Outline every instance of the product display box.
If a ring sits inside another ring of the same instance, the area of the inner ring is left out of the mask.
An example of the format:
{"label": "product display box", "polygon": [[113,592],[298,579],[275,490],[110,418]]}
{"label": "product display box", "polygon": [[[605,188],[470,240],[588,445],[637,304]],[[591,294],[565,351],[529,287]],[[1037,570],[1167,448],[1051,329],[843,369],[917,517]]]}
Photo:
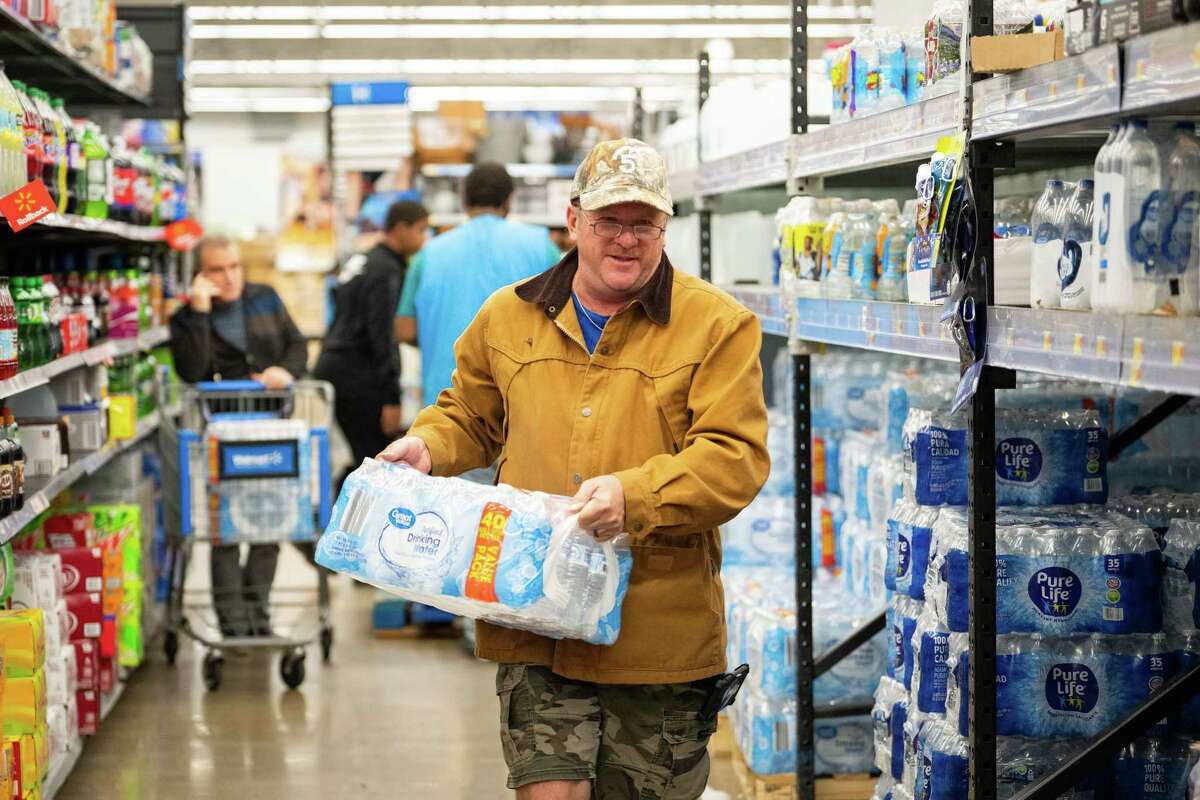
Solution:
{"label": "product display box", "polygon": [[67,514],[58,514],[47,519],[43,526],[44,536],[48,547],[53,549],[90,548],[97,545],[97,534],[92,514],[85,512]]}
{"label": "product display box", "polygon": [[93,452],[99,450],[107,442],[109,414],[99,403],[80,406],[61,406],[60,410],[67,422],[69,448],[74,452]]}
{"label": "product display box", "polygon": [[118,654],[118,648],[117,644],[118,638],[117,631],[118,625],[116,615],[103,615],[99,645],[101,658],[116,658]]}
{"label": "product display box", "polygon": [[102,695],[110,695],[116,686],[117,674],[116,662],[114,658],[110,657],[101,656],[99,663],[99,681],[100,691]]}
{"label": "product display box", "polygon": [[39,419],[27,420],[21,419],[20,424],[22,445],[26,455],[25,475],[27,479],[52,477],[66,467],[67,458],[65,449],[64,424],[57,420],[45,420]]}
{"label": "product display box", "polygon": [[100,690],[96,689],[81,689],[76,695],[79,726],[80,735],[94,735],[98,730],[100,722]]}
{"label": "product display box", "polygon": [[71,647],[66,649],[56,657],[48,659],[45,668],[47,691],[47,702],[52,706],[65,706],[78,690],[78,668],[75,649]]}
{"label": "product display box", "polygon": [[972,38],[970,53],[973,70],[982,73],[1004,73],[1017,71],[1062,59],[1065,55],[1063,30],[1049,32],[1017,34],[1000,36],[981,36]]}
{"label": "product display box", "polygon": [[36,786],[39,780],[38,759],[35,750],[35,737],[31,734],[12,736],[5,735],[4,739],[6,750],[11,749],[12,757],[12,771],[13,786],[11,797],[16,798],[23,798],[27,796],[27,790]]}
{"label": "product display box", "polygon": [[77,675],[76,685],[80,691],[99,688],[100,659],[98,642],[90,639],[84,639],[72,643],[75,656]]}
{"label": "product display box", "polygon": [[38,726],[45,724],[47,703],[47,686],[45,672],[40,669],[30,676],[18,678],[10,677],[6,680],[3,716],[3,730],[6,735],[34,734]]}
{"label": "product display box", "polygon": [[64,594],[69,595],[81,593],[101,593],[105,590],[104,556],[101,547],[78,547],[56,551],[61,555],[65,581]]}
{"label": "product display box", "polygon": [[137,408],[136,397],[132,395],[113,395],[109,397],[108,416],[108,429],[110,440],[125,440],[133,438],[136,434],[137,422]]}
{"label": "product display box", "polygon": [[1176,24],[1172,9],[1172,0],[1100,0],[1096,4],[1095,19],[1096,43],[1120,42],[1130,38],[1170,27]]}
{"label": "product display box", "polygon": [[98,592],[69,595],[67,599],[67,606],[70,619],[70,637],[72,641],[80,639],[88,639],[97,640],[97,647],[102,636],[103,618],[102,595]]}
{"label": "product display box", "polygon": [[14,557],[13,592],[11,597],[13,609],[41,608],[47,615],[54,611],[63,595],[62,561],[58,554],[38,552],[36,553],[16,553]]}
{"label": "product display box", "polygon": [[45,661],[45,615],[41,609],[24,609],[22,610],[0,611],[0,645],[3,649],[5,674],[11,678],[29,677],[40,671]]}

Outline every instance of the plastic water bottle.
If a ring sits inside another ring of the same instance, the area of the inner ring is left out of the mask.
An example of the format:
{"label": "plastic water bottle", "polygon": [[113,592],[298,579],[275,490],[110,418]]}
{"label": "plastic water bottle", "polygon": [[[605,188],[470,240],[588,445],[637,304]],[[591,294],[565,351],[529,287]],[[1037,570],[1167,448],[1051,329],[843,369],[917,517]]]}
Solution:
{"label": "plastic water bottle", "polygon": [[1064,209],[1063,224],[1063,247],[1058,263],[1061,294],[1061,306],[1068,309],[1085,310],[1090,308],[1090,288],[1092,281],[1090,270],[1094,268],[1092,232],[1093,228],[1094,182],[1086,179],[1080,181]]}
{"label": "plastic water bottle", "polygon": [[907,104],[914,104],[923,99],[926,81],[926,61],[925,42],[923,32],[917,31],[907,34],[904,40],[906,66],[905,83],[905,95]]}
{"label": "plastic water bottle", "polygon": [[860,200],[854,206],[848,218],[848,231],[851,237],[847,244],[852,244],[849,250],[850,259],[851,296],[857,299],[875,299],[879,272],[879,263],[877,258],[878,226],[875,205],[869,200]]}
{"label": "plastic water bottle", "polygon": [[1063,226],[1062,213],[1070,197],[1069,191],[1062,180],[1053,179],[1048,181],[1035,209],[1031,222],[1034,240],[1031,273],[1030,305],[1036,308],[1058,308],[1061,302],[1058,261],[1063,245]]}
{"label": "plastic water bottle", "polygon": [[880,54],[877,29],[869,25],[854,40],[851,45],[851,69],[852,91],[850,117],[871,115],[879,110],[879,88]]}
{"label": "plastic water bottle", "polygon": [[840,198],[833,198],[830,203],[830,209],[829,220],[825,228],[823,238],[821,276],[822,281],[826,281],[835,270],[836,262],[842,243],[842,230],[845,224],[847,215],[845,202]]}
{"label": "plastic water bottle", "polygon": [[[1118,253],[1114,244],[1110,251],[1109,300],[1114,308],[1135,313],[1149,313],[1155,308],[1156,272],[1162,180],[1161,161],[1156,145],[1150,136],[1146,119],[1135,119],[1120,151],[1122,162],[1119,173],[1114,169],[1114,183],[1123,190],[1124,202],[1113,215],[1113,225],[1124,232],[1123,250]],[[1120,290],[1126,285],[1130,288],[1127,295]]]}
{"label": "plastic water bottle", "polygon": [[1195,316],[1200,292],[1200,248],[1196,243],[1196,220],[1200,205],[1200,143],[1196,140],[1194,123],[1177,123],[1167,159],[1161,205],[1163,222],[1159,239],[1159,286],[1158,307],[1171,309],[1179,315]]}
{"label": "plastic water bottle", "polygon": [[906,261],[908,241],[905,223],[894,200],[885,201],[879,230],[880,244],[880,268],[881,272],[876,293],[877,299],[895,302],[903,302],[907,299],[906,284]]}
{"label": "plastic water bottle", "polygon": [[1114,205],[1120,205],[1115,192],[1120,166],[1123,162],[1123,151],[1124,141],[1130,129],[1129,122],[1112,125],[1109,138],[1098,154],[1094,167],[1096,204],[1093,227],[1094,252],[1096,261],[1091,292],[1091,304],[1094,309],[1109,309],[1108,283],[1112,249],[1114,241],[1123,241],[1123,237],[1114,229],[1113,222]]}
{"label": "plastic water bottle", "polygon": [[906,67],[905,45],[899,33],[893,29],[884,29],[878,40],[880,64],[878,110],[883,111],[903,107],[906,101],[905,91]]}

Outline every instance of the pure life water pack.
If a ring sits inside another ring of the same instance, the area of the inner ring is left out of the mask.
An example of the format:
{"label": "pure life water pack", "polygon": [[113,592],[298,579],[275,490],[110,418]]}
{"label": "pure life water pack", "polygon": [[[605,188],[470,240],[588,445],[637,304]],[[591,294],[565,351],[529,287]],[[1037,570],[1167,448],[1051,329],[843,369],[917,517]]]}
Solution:
{"label": "pure life water pack", "polygon": [[596,644],[613,645],[619,634],[621,605],[629,584],[633,558],[625,536],[602,544],[577,526],[577,518],[568,512],[568,498],[519,490],[506,485],[487,486],[453,478],[434,478],[407,467],[366,459],[346,480],[324,536],[318,542],[316,562],[397,595],[456,614],[559,639],[577,639]]}

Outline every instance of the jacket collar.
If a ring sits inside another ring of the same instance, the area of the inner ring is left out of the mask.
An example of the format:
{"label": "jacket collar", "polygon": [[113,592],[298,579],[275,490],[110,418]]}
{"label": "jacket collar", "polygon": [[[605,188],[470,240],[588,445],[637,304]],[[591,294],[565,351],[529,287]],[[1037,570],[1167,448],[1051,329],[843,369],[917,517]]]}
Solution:
{"label": "jacket collar", "polygon": [[[573,280],[578,268],[578,249],[571,249],[557,265],[517,287],[515,291],[521,299],[542,306],[548,318],[555,319],[571,298]],[[669,259],[664,251],[658,268],[648,283],[641,289],[634,301],[640,303],[648,317],[658,325],[666,325],[670,321],[673,269]]]}

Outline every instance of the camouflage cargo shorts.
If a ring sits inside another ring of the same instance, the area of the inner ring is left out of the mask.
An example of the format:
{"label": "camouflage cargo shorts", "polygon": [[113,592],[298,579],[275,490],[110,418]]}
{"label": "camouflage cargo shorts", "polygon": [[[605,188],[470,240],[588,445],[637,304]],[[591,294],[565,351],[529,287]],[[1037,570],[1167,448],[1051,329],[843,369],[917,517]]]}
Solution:
{"label": "camouflage cargo shorts", "polygon": [[716,719],[701,719],[700,712],[713,681],[666,685],[601,685],[574,681],[558,676],[545,667],[503,664],[498,668],[497,689],[500,705],[502,747],[509,770],[508,788],[555,780],[592,780],[594,800],[694,800],[704,792],[709,774],[708,741],[716,726]]}

